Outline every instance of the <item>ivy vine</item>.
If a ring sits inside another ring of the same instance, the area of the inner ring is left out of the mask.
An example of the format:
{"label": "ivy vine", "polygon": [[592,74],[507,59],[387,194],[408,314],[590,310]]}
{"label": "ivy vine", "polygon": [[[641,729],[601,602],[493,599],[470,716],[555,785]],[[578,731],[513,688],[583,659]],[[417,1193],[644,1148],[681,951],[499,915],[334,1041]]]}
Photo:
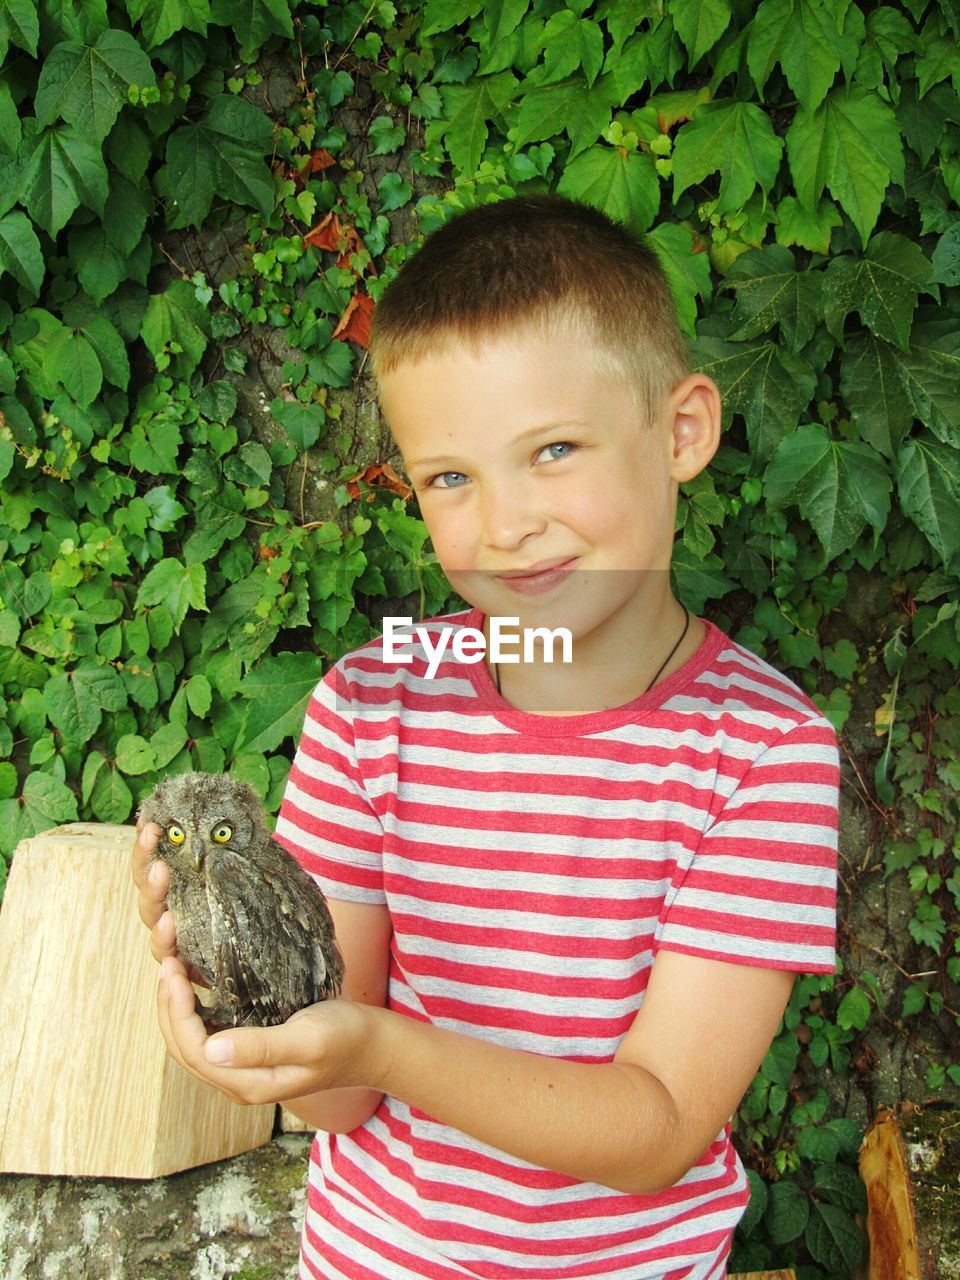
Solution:
{"label": "ivy vine", "polygon": [[[389,600],[426,614],[442,608],[449,594],[384,439],[359,429],[355,405],[371,400],[363,365],[372,308],[417,238],[463,207],[519,192],[552,189],[595,204],[649,237],[668,273],[696,361],[724,391],[727,434],[713,469],[685,488],[678,514],[676,572],[681,597],[795,677],[837,725],[866,849],[845,857],[844,968],[835,980],[804,978],[737,1120],[755,1191],[733,1258],[740,1269],[795,1265],[804,1280],[849,1278],[860,1253],[857,1125],[834,1114],[819,1073],[857,1073],[874,1033],[908,1037],[922,1056],[929,1094],[955,1097],[958,1012],[960,665],[960,323],[960,21],[948,0],[873,6],[821,0],[450,0],[311,3],[306,0],[1,0],[0,30],[0,874],[19,840],[69,819],[125,822],[164,771],[225,769],[249,782],[275,812],[310,689],[327,663],[373,635]],[[851,920],[856,891],[876,874],[906,887],[910,954],[859,949]]]}

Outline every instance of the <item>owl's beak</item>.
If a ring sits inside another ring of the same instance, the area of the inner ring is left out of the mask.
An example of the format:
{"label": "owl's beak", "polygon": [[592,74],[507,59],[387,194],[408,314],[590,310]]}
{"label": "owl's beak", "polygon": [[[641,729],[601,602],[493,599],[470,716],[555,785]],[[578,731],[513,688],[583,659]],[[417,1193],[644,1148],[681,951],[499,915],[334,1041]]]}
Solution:
{"label": "owl's beak", "polygon": [[202,843],[198,842],[194,847],[192,860],[196,871],[200,872],[204,859],[204,851]]}

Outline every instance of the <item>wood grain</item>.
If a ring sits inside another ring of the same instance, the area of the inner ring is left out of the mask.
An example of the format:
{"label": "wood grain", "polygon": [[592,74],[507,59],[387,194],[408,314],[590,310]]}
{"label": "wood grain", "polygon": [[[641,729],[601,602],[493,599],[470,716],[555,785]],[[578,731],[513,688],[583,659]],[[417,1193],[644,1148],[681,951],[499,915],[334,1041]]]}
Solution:
{"label": "wood grain", "polygon": [[134,827],[77,822],[24,841],[16,849],[0,915],[0,1172],[85,1176],[153,1178],[246,1151],[271,1138],[275,1107],[241,1107],[180,1069],[167,1054],[156,1020],[157,967],[150,955],[146,931],[138,916],[129,866]]}

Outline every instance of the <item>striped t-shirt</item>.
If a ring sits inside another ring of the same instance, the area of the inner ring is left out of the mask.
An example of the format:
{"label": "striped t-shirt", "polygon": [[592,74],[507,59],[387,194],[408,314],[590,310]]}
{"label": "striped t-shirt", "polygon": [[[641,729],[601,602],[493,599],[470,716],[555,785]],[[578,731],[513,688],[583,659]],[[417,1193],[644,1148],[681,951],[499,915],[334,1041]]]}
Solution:
{"label": "striped t-shirt", "polygon": [[[620,708],[559,718],[517,711],[497,694],[485,665],[447,657],[430,680],[423,649],[411,647],[412,664],[384,663],[379,641],[351,654],[327,674],[311,699],[276,833],[332,898],[387,905],[393,922],[388,1007],[415,1018],[524,1051],[588,1062],[609,1062],[636,1015],[658,948],[742,964],[814,972],[833,972],[838,766],[834,729],[791,681],[706,622],[706,639],[689,662],[649,692]],[[346,1135],[319,1134],[313,1148],[301,1257],[302,1280],[655,1280],[718,1280],[749,1194],[746,1179],[726,1128],[672,1189],[643,1197],[576,1180],[502,1154],[388,1095],[368,1123]],[[433,620],[429,628],[483,625],[478,613]]]}

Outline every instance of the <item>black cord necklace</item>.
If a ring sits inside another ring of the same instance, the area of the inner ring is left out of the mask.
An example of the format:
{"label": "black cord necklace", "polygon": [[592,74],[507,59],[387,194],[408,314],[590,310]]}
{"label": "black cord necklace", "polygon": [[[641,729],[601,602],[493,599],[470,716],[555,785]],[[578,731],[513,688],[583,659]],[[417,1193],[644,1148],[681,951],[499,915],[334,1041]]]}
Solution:
{"label": "black cord necklace", "polygon": [[[686,636],[689,626],[690,616],[689,612],[685,606],[681,606],[684,613],[684,624],[680,635],[660,667],[643,692],[649,692],[656,683],[678,650]],[[496,691],[502,696],[499,663],[494,662],[493,667]]]}

